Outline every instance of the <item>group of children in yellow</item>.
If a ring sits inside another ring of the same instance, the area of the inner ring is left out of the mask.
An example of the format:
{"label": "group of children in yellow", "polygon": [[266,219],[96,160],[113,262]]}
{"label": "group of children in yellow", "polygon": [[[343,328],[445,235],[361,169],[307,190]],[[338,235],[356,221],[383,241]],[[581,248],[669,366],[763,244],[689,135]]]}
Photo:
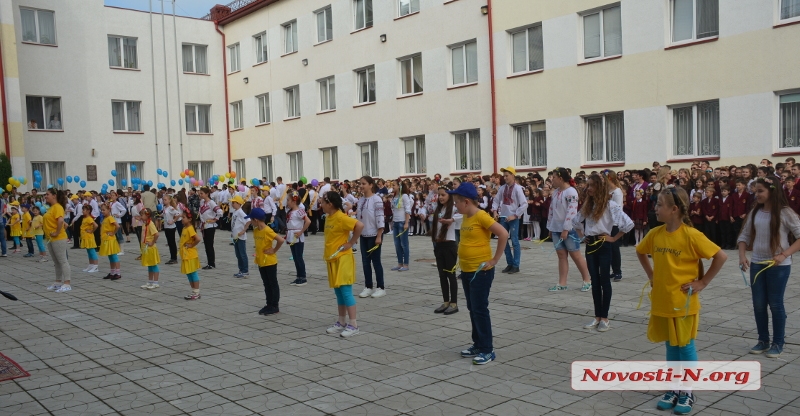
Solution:
{"label": "group of children in yellow", "polygon": [[47,253],[44,240],[43,218],[41,214],[41,210],[38,206],[25,204],[20,205],[18,201],[14,201],[10,203],[11,215],[9,220],[10,234],[17,248],[12,253],[19,253],[21,249],[21,239],[25,238],[28,251],[23,257],[35,257],[33,242],[36,242],[40,257],[40,262],[47,262]]}

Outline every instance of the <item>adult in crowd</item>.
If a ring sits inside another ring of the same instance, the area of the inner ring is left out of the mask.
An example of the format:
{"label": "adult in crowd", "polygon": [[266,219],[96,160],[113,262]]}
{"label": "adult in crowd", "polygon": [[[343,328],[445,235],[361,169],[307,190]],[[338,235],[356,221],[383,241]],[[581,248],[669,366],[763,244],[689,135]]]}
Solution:
{"label": "adult in crowd", "polygon": [[514,167],[509,167],[501,169],[505,183],[499,189],[492,205],[492,212],[495,220],[497,221],[508,231],[511,244],[505,246],[505,255],[507,267],[500,272],[512,274],[518,273],[521,259],[521,249],[519,241],[519,230],[520,220],[527,209],[527,199],[524,194],[523,188],[515,182],[516,171]]}

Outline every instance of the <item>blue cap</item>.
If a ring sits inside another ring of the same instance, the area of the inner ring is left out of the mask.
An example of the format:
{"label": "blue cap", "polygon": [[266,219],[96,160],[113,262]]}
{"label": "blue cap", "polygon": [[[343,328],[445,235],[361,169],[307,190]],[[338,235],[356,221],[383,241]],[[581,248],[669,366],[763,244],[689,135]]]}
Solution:
{"label": "blue cap", "polygon": [[459,187],[453,190],[447,192],[448,194],[453,195],[458,195],[468,199],[474,200],[478,199],[477,190],[472,182],[463,182]]}
{"label": "blue cap", "polygon": [[244,218],[249,219],[253,219],[263,221],[265,221],[267,215],[264,210],[259,208],[255,208],[253,209],[252,209],[249,215]]}

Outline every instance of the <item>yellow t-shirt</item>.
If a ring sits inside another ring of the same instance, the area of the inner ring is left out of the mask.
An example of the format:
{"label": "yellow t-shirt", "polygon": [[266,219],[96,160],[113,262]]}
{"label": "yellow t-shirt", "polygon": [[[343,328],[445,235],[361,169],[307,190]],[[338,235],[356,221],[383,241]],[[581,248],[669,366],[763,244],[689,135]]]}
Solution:
{"label": "yellow t-shirt", "polygon": [[32,218],[29,211],[22,214],[22,236],[25,238],[33,238],[33,230],[31,224]]}
{"label": "yellow t-shirt", "polygon": [[193,226],[183,227],[179,243],[179,251],[181,259],[183,260],[198,259],[198,252],[196,247],[186,248],[186,245],[194,242],[194,238],[197,234]]}
{"label": "yellow t-shirt", "polygon": [[152,243],[158,231],[153,221],[150,221],[144,229],[142,233],[145,233],[143,244],[148,244]]}
{"label": "yellow t-shirt", "polygon": [[491,234],[489,228],[495,223],[494,219],[485,212],[481,210],[471,217],[464,216],[462,222],[460,234],[461,234],[458,250],[459,266],[463,272],[473,272],[477,271],[480,264],[491,260],[493,257],[490,244]]}
{"label": "yellow t-shirt", "polygon": [[262,267],[276,265],[278,261],[276,254],[264,254],[264,250],[273,247],[273,242],[277,235],[269,226],[266,226],[262,229],[255,227],[253,233],[253,238],[255,242],[255,262],[257,266]]}
{"label": "yellow t-shirt", "polygon": [[[116,240],[115,229],[116,220],[110,216],[104,219],[101,226],[101,242],[109,240]],[[107,235],[112,232],[112,235]]]}
{"label": "yellow t-shirt", "polygon": [[325,217],[325,245],[323,259],[326,261],[334,261],[346,253],[340,251],[334,259],[329,259],[340,247],[348,242],[350,238],[350,234],[354,229],[358,221],[339,211]]}
{"label": "yellow t-shirt", "polygon": [[56,203],[51,207],[50,207],[43,217],[44,231],[47,237],[54,241],[65,239],[67,238],[66,229],[66,225],[62,227],[60,232],[56,237],[51,237],[51,233],[55,232],[57,228],[59,218],[63,219],[65,214],[64,208],[60,204]]}
{"label": "yellow t-shirt", "polygon": [[712,258],[720,249],[699,231],[682,223],[678,229],[671,233],[667,232],[665,224],[649,231],[636,248],[638,254],[651,254],[654,265],[651,314],[655,316],[668,317],[680,317],[699,313],[700,305],[699,298],[695,294],[691,298],[688,313],[685,309],[687,294],[681,291],[681,285],[697,280],[700,272],[699,260]]}
{"label": "yellow t-shirt", "polygon": [[42,235],[44,234],[43,225],[43,219],[41,215],[38,215],[32,218],[31,228],[34,236]]}
{"label": "yellow t-shirt", "polygon": [[16,213],[11,216],[9,221],[10,227],[10,235],[13,237],[22,235],[22,230],[20,221],[21,219],[20,214]]}

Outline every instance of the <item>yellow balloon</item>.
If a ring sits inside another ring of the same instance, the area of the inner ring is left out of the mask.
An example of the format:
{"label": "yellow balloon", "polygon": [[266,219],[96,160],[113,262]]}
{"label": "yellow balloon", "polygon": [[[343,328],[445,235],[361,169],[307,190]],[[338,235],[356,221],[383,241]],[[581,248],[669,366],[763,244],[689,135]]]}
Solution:
{"label": "yellow balloon", "polygon": [[194,177],[194,173],[195,174],[193,170],[189,170],[189,175],[190,177]]}
{"label": "yellow balloon", "polygon": [[23,178],[22,184],[27,184],[27,178]]}
{"label": "yellow balloon", "polygon": [[6,186],[6,190],[10,192],[12,190],[12,186],[11,184],[7,184]]}
{"label": "yellow balloon", "polygon": [[185,178],[186,176],[187,175],[183,172],[181,172],[180,175],[181,178]]}
{"label": "yellow balloon", "polygon": [[224,175],[225,178],[229,178],[230,177],[230,173],[228,172],[227,171]]}

